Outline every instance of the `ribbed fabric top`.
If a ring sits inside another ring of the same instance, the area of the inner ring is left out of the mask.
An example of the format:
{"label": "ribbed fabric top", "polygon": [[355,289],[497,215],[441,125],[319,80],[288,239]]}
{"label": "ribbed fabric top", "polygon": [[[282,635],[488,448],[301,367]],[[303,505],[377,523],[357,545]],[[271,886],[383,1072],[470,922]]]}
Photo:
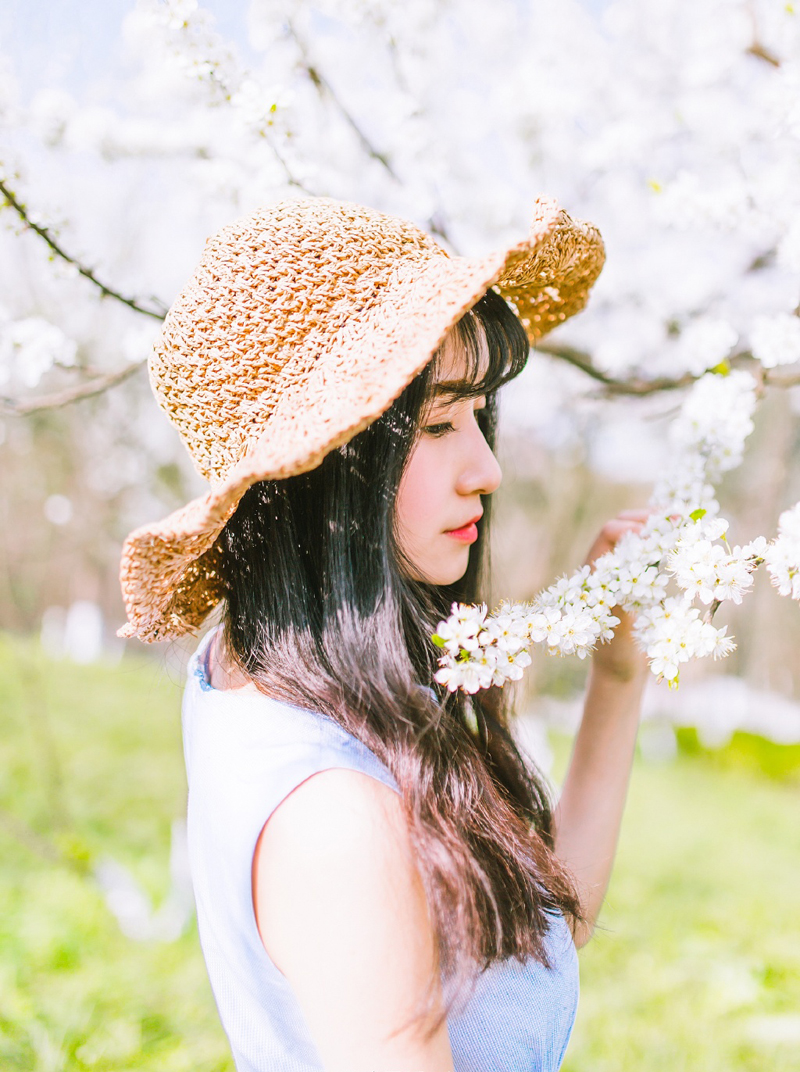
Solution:
{"label": "ribbed fabric top", "polygon": [[[229,1039],[238,1072],[324,1072],[322,1063],[290,985],[265,951],[257,929],[251,894],[252,857],[261,829],[279,803],[304,780],[323,769],[346,768],[363,772],[397,790],[393,776],[369,749],[326,716],[255,694],[215,690],[209,683],[204,664],[209,637],[205,637],[190,661],[183,705],[183,734],[188,783],[188,844],[201,944],[220,1017]],[[483,1072],[512,1069],[516,1072],[554,1072],[560,1066],[574,1021],[578,995],[577,955],[566,921],[558,915],[551,926],[547,942],[553,966],[549,971],[536,961],[504,960],[481,975],[468,1001],[447,1019],[455,1072]]]}

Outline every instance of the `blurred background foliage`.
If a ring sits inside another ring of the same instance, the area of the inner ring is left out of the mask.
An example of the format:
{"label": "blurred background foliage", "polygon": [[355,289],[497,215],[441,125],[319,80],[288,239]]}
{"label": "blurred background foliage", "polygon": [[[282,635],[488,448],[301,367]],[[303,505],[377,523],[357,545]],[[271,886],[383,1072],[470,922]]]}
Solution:
{"label": "blurred background foliage", "polygon": [[[177,710],[180,702],[179,652],[162,662],[128,654],[120,663],[86,666],[48,659],[33,641],[6,637],[0,645],[0,743],[4,776],[0,793],[0,946],[0,1066],[22,1072],[147,1069],[157,1072],[232,1072],[233,1067],[210,993],[193,920],[175,940],[133,940],[122,932],[96,880],[97,867],[110,856],[128,869],[156,909],[169,897],[171,825],[183,809],[185,788]],[[707,750],[690,731],[679,733],[677,753],[669,758],[637,756],[618,860],[600,929],[581,955],[582,993],[578,1019],[565,1066],[569,1072],[711,1070],[783,1072],[800,1068],[800,919],[797,909],[797,862],[800,851],[800,748],[785,749],[739,733],[722,749]],[[562,776],[569,748],[569,735],[550,731],[554,781]]]}

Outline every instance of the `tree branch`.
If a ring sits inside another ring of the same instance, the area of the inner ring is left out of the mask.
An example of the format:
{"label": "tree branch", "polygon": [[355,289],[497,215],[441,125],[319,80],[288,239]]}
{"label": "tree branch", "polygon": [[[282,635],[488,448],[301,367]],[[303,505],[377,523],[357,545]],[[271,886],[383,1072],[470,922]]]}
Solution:
{"label": "tree branch", "polygon": [[320,196],[309,188],[300,180],[295,177],[287,161],[273,140],[265,137],[270,149],[284,172],[286,179],[288,185],[295,188],[310,197]]}
{"label": "tree branch", "polygon": [[660,377],[648,379],[638,377],[627,380],[614,377],[593,366],[591,355],[574,347],[539,343],[534,349],[537,351],[567,362],[603,384],[609,394],[644,396],[665,391],[680,389],[692,384],[698,377],[690,373],[686,373],[677,378]]}
{"label": "tree branch", "polygon": [[50,394],[23,400],[5,397],[0,397],[0,413],[7,416],[27,416],[41,411],[58,408],[89,397],[97,395],[125,381],[145,365],[146,361],[140,361],[108,374],[99,375],[80,385]]}
{"label": "tree branch", "polygon": [[777,376],[773,374],[772,370],[764,370],[763,375],[763,382],[767,385],[776,387],[785,388],[800,385],[800,374],[784,376]]}
{"label": "tree branch", "polygon": [[745,51],[750,54],[760,59],[777,68],[781,66],[781,61],[774,53],[769,50],[758,41],[754,41]]}
{"label": "tree branch", "polygon": [[[612,376],[594,367],[590,353],[566,345],[558,346],[545,343],[533,347],[536,351],[566,361],[603,385],[609,395],[645,396],[657,393],[681,389],[689,386],[704,374],[685,373],[675,378],[668,377],[620,379]],[[756,363],[755,373],[762,386],[786,388],[800,384],[800,374],[780,376]],[[728,364],[733,367],[752,365],[755,361],[751,350],[742,350],[728,357]]]}
{"label": "tree branch", "polygon": [[752,31],[752,42],[745,52],[756,57],[775,67],[781,67],[781,60],[771,51],[761,44],[759,36],[759,28],[756,7],[754,0],[747,0],[746,8]]}
{"label": "tree branch", "polygon": [[32,220],[26,207],[8,186],[4,179],[0,179],[0,192],[3,196],[7,205],[13,209],[26,226],[38,235],[44,241],[54,254],[77,269],[78,273],[99,289],[103,297],[111,297],[137,312],[161,320],[166,316],[167,307],[157,298],[150,298],[155,308],[148,308],[135,299],[127,297],[99,280],[93,271],[82,264],[74,257],[67,253],[57,241],[47,227],[36,223]]}
{"label": "tree branch", "polygon": [[355,134],[364,151],[372,158],[379,162],[396,183],[402,183],[386,154],[377,149],[341,100],[326,77],[310,60],[305,42],[301,39],[291,20],[287,19],[286,24],[290,36],[297,47],[303,69],[320,95],[327,95]]}
{"label": "tree branch", "polygon": [[[338,95],[330,82],[317,65],[312,63],[305,43],[300,36],[290,19],[286,23],[288,31],[298,50],[301,66],[321,98],[328,97],[355,135],[364,152],[372,159],[376,160],[396,183],[402,186],[403,182],[397,173],[388,155],[377,148]],[[455,254],[459,253],[447,231],[442,209],[438,208],[428,221],[429,230],[444,240]]]}

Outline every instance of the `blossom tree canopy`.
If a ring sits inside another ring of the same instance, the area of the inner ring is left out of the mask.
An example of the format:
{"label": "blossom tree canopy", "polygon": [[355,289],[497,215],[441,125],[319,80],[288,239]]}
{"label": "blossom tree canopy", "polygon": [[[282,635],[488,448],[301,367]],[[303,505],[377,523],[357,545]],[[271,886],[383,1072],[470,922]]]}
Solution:
{"label": "blossom tree canopy", "polygon": [[[61,87],[45,86],[23,98],[9,57],[1,67],[3,300],[0,312],[0,405],[9,419],[68,403],[138,376],[168,304],[197,259],[204,238],[231,217],[283,196],[326,195],[359,201],[414,219],[455,252],[475,254],[525,235],[533,196],[551,193],[572,213],[599,224],[609,256],[586,312],[558,329],[538,349],[553,378],[568,364],[585,374],[563,379],[563,398],[593,394],[669,398],[694,384],[674,427],[670,468],[654,490],[654,527],[602,569],[635,572],[622,604],[639,608],[641,641],[668,681],[679,664],[662,616],[671,598],[711,606],[745,592],[755,562],[765,561],[780,591],[798,598],[794,513],[784,514],[777,543],[731,550],[718,543],[714,486],[722,472],[738,465],[756,401],[768,390],[800,384],[800,14],[793,5],[763,0],[699,0],[690,8],[661,0],[613,0],[596,11],[576,1],[440,0],[250,0],[246,42],[226,41],[198,0],[135,0],[120,30],[125,60],[113,82],[79,100]],[[142,480],[142,467],[175,463],[177,440],[157,429],[151,403],[143,393],[124,409],[110,400],[108,420],[88,433],[95,455],[102,441],[109,490]],[[697,614],[685,618],[700,648],[721,655],[725,639]],[[572,585],[584,604],[600,584],[583,577]],[[608,628],[595,614],[592,644]],[[545,618],[571,587],[544,603]],[[153,507],[140,499],[132,516]],[[666,596],[667,579],[682,595]]]}

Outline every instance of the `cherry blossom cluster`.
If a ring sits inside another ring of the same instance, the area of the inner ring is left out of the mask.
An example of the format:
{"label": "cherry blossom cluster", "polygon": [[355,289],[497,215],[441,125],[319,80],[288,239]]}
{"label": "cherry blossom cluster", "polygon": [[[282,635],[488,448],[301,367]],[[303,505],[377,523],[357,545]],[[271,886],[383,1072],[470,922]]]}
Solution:
{"label": "cherry blossom cluster", "polygon": [[130,41],[146,41],[149,48],[157,53],[160,62],[169,64],[176,73],[212,88],[212,102],[229,99],[231,83],[238,81],[238,69],[233,51],[213,28],[213,22],[208,10],[200,6],[197,0],[139,0],[127,19],[126,32]]}
{"label": "cherry blossom cluster", "polygon": [[778,536],[770,545],[765,542],[759,549],[766,562],[766,567],[772,582],[781,595],[787,596],[800,601],[800,503],[782,513],[779,519]]}
{"label": "cherry blossom cluster", "polygon": [[531,603],[504,603],[491,615],[485,606],[453,604],[451,616],[440,623],[432,641],[442,649],[436,680],[450,691],[461,689],[470,692],[518,679],[531,661],[530,648],[540,642],[550,654],[586,656],[600,643],[609,641],[621,619],[613,613],[618,607],[633,617],[633,637],[646,654],[652,674],[676,687],[681,665],[694,658],[726,656],[736,647],[726,628],[712,625],[713,614],[722,602],[740,603],[753,584],[753,571],[764,562],[781,594],[800,600],[800,504],[780,516],[778,537],[770,543],[762,536],[743,546],[730,547],[726,538],[728,522],[719,516],[712,481],[740,462],[746,438],[753,428],[752,415],[756,400],[755,380],[748,373],[739,371],[723,375],[707,374],[695,383],[670,431],[674,452],[672,466],[656,487],[650,504],[652,512],[640,530],[624,533],[613,549],[542,591]]}
{"label": "cherry blossom cluster", "polygon": [[75,365],[77,353],[77,344],[66,336],[58,327],[39,317],[30,317],[14,320],[6,310],[0,307],[0,386],[17,381],[27,388],[36,387],[45,373],[55,366],[70,367]]}

